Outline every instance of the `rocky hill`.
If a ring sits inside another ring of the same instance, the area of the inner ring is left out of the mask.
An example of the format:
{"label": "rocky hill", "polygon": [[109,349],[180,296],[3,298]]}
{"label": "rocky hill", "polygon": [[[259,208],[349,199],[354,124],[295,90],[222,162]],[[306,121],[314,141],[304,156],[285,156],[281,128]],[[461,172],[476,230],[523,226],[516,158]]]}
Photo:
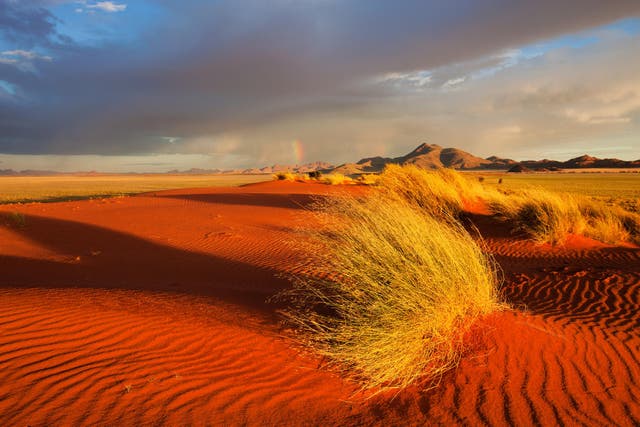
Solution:
{"label": "rocky hill", "polygon": [[370,172],[379,172],[388,164],[395,164],[406,165],[411,164],[422,168],[431,169],[443,167],[466,170],[475,169],[505,169],[517,162],[510,159],[503,159],[496,157],[485,159],[456,148],[444,148],[436,144],[429,144],[423,143],[409,153],[403,156],[395,158],[375,157],[362,159],[356,163],[350,163],[342,165],[335,169],[336,172],[348,174]]}

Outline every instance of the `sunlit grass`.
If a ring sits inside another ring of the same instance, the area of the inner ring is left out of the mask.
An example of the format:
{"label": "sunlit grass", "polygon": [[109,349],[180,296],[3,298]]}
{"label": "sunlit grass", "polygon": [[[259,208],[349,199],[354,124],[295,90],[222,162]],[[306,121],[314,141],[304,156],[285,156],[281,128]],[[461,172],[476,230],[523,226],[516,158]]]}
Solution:
{"label": "sunlit grass", "polygon": [[284,312],[287,318],[297,329],[304,344],[327,358],[330,364],[361,384],[364,389],[395,387],[402,388],[421,380],[434,380],[458,363],[464,348],[464,336],[476,319],[502,307],[498,300],[498,281],[494,263],[461,225],[453,220],[446,221],[419,210],[399,198],[390,199],[380,189],[375,189],[366,198],[340,197],[321,204],[316,213],[320,226],[307,230],[306,251],[309,257],[304,264],[314,266],[314,274],[295,277],[296,287],[285,295],[294,301],[294,308]]}
{"label": "sunlit grass", "polygon": [[93,176],[59,176],[37,177],[0,177],[0,203],[63,201],[96,197],[109,197],[127,195],[151,191],[170,189],[218,186],[236,186],[270,180],[270,175],[159,175],[115,175]]}
{"label": "sunlit grass", "polygon": [[340,173],[332,173],[324,175],[320,178],[321,182],[331,185],[339,185],[352,182],[352,179]]}
{"label": "sunlit grass", "polygon": [[524,231],[537,242],[554,244],[563,243],[570,234],[583,235],[602,242],[615,244],[623,242],[636,241],[640,238],[640,215],[625,210],[616,206],[608,206],[600,201],[569,193],[559,193],[538,189],[536,190],[524,190],[493,199],[490,203],[491,210],[504,219],[515,229]]}
{"label": "sunlit grass", "polygon": [[[640,241],[640,216],[633,207],[633,199],[619,200],[612,204],[603,198],[604,190],[600,188],[599,198],[568,192],[551,191],[544,188],[523,184],[522,188],[514,188],[503,184],[511,178],[503,178],[503,183],[499,185],[497,176],[460,173],[450,169],[425,170],[411,166],[390,165],[381,173],[378,185],[391,198],[400,198],[419,208],[428,214],[446,218],[457,218],[470,205],[480,202],[505,221],[506,226],[525,233],[532,239],[540,243],[562,244],[572,234],[585,236],[607,243],[636,242]],[[627,187],[619,189],[629,195],[639,190],[631,185],[639,174],[618,174],[626,177],[623,181]],[[601,187],[607,188],[607,177],[602,174],[594,174],[600,176],[599,182]],[[569,182],[575,183],[578,178],[568,174],[557,174],[558,177],[570,177]],[[595,185],[590,174],[576,174]]]}
{"label": "sunlit grass", "polygon": [[470,179],[451,169],[443,169],[427,170],[411,165],[404,166],[394,165],[388,165],[380,176],[377,184],[386,198],[402,200],[433,216],[447,218],[455,218],[463,211],[465,203],[474,202],[485,196],[486,189],[478,181]]}
{"label": "sunlit grass", "polygon": [[292,182],[298,180],[303,180],[306,178],[302,175],[291,172],[277,172],[272,175],[274,180],[288,181]]}

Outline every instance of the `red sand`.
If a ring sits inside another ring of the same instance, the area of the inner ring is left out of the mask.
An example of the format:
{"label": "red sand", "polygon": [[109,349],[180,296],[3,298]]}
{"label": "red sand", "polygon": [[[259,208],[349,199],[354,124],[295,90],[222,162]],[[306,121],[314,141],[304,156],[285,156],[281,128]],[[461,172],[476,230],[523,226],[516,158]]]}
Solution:
{"label": "red sand", "polygon": [[[485,351],[464,360],[459,368],[445,377],[438,388],[427,391],[416,388],[367,400],[353,396],[356,387],[329,372],[317,369],[319,360],[298,353],[279,328],[276,306],[264,300],[289,284],[275,276],[289,267],[296,256],[292,229],[310,218],[302,208],[313,194],[342,190],[322,185],[274,182],[239,188],[165,191],[127,198],[0,207],[0,425],[212,425],[224,424],[289,425],[420,425],[429,424],[504,425],[640,425],[640,249],[600,247],[574,238],[565,248],[550,248],[515,239],[484,217],[477,223],[505,273],[505,297],[519,310],[494,315],[479,326],[486,340]],[[24,213],[26,226],[21,227],[5,213]]]}

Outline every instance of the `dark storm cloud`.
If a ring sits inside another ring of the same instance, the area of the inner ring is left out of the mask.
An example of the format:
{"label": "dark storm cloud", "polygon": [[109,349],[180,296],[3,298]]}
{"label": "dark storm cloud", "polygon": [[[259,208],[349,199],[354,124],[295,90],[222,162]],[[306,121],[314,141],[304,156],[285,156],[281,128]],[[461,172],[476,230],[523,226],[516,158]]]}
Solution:
{"label": "dark storm cloud", "polygon": [[188,138],[245,130],[261,124],[309,112],[342,109],[377,102],[385,93],[367,82],[386,73],[432,69],[478,58],[511,47],[606,23],[640,13],[638,0],[496,1],[413,1],[393,2],[378,0],[241,1],[193,2],[158,0],[166,10],[165,18],[133,43],[81,48],[56,32],[56,18],[44,7],[52,2],[31,0],[26,2],[0,0],[0,26],[3,38],[14,43],[16,49],[49,48],[53,61],[37,63],[37,71],[21,71],[9,64],[0,64],[0,78],[16,88],[15,100],[0,100],[0,153],[82,153],[115,154],[181,151],[182,144],[168,144],[162,136]]}
{"label": "dark storm cloud", "polygon": [[56,0],[0,0],[0,38],[9,43],[14,43],[22,49],[28,49],[39,46],[54,48],[64,45],[68,47],[73,43],[71,38],[59,33],[56,29],[59,20],[45,7],[60,2]]}
{"label": "dark storm cloud", "polygon": [[55,33],[55,18],[49,11],[30,2],[18,2],[10,0],[0,0],[0,35],[8,41],[12,42],[16,42],[28,47],[45,42],[46,43],[51,35]]}

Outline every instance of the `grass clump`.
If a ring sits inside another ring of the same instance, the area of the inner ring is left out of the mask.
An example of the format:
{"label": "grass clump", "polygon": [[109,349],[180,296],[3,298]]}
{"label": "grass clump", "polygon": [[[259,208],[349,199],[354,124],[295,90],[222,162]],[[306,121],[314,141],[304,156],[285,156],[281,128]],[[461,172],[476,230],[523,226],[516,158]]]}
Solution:
{"label": "grass clump", "polygon": [[272,175],[275,180],[279,180],[292,181],[290,182],[296,181],[298,177],[295,173],[289,172],[279,172]]}
{"label": "grass clump", "polygon": [[578,208],[585,219],[587,226],[584,234],[592,238],[608,243],[616,243],[628,241],[640,243],[640,215],[626,210],[619,206],[608,206],[602,202],[583,197],[577,199]]}
{"label": "grass clump", "polygon": [[356,181],[360,184],[365,185],[377,185],[379,181],[380,175],[371,173],[366,173],[359,176],[358,176]]}
{"label": "grass clump", "polygon": [[381,175],[378,185],[389,199],[403,200],[428,214],[444,219],[459,218],[470,205],[486,205],[492,213],[508,222],[514,230],[523,232],[539,243],[563,244],[569,235],[582,235],[607,243],[640,242],[640,215],[616,205],[610,206],[601,201],[577,194],[561,193],[538,188],[501,191],[475,179],[470,179],[452,169],[425,170],[411,165],[388,165]]}
{"label": "grass clump", "polygon": [[457,364],[464,348],[463,338],[475,319],[500,308],[497,287],[498,282],[495,265],[463,227],[453,221],[445,222],[417,210],[404,201],[387,199],[383,192],[377,192],[367,198],[342,197],[324,203],[317,214],[321,226],[308,231],[310,263],[317,268],[311,277],[295,277],[295,288],[285,295],[294,301],[293,308],[285,312],[287,319],[300,331],[303,343],[327,358],[330,363],[361,383],[363,388],[405,387],[419,380],[434,380]]}
{"label": "grass clump", "polygon": [[339,185],[347,183],[351,183],[352,179],[340,173],[330,173],[332,174],[328,174],[321,177],[321,181],[327,184],[332,185]]}
{"label": "grass clump", "polygon": [[378,183],[387,197],[403,200],[429,214],[444,218],[458,217],[464,209],[465,203],[474,202],[481,198],[487,190],[478,182],[467,179],[461,174],[452,169],[443,168],[432,170],[427,170],[411,165],[402,166],[391,164],[386,167],[380,177]]}
{"label": "grass clump", "polygon": [[20,228],[24,228],[26,225],[26,219],[25,215],[19,212],[13,212],[8,215],[8,217],[10,221],[15,227]]}
{"label": "grass clump", "polygon": [[538,243],[562,243],[569,234],[581,234],[586,229],[586,224],[573,197],[541,190],[528,190],[513,194],[509,194],[502,197],[494,197],[489,203],[491,211],[504,220],[508,221],[514,230],[524,232]]}
{"label": "grass clump", "polygon": [[617,243],[627,241],[638,241],[640,234],[640,216],[616,206],[608,206],[599,201],[576,195],[553,192],[541,189],[530,189],[494,198],[489,202],[491,210],[500,217],[510,222],[516,230],[524,231],[537,242],[555,244],[563,243],[570,234],[583,235],[607,243]]}

